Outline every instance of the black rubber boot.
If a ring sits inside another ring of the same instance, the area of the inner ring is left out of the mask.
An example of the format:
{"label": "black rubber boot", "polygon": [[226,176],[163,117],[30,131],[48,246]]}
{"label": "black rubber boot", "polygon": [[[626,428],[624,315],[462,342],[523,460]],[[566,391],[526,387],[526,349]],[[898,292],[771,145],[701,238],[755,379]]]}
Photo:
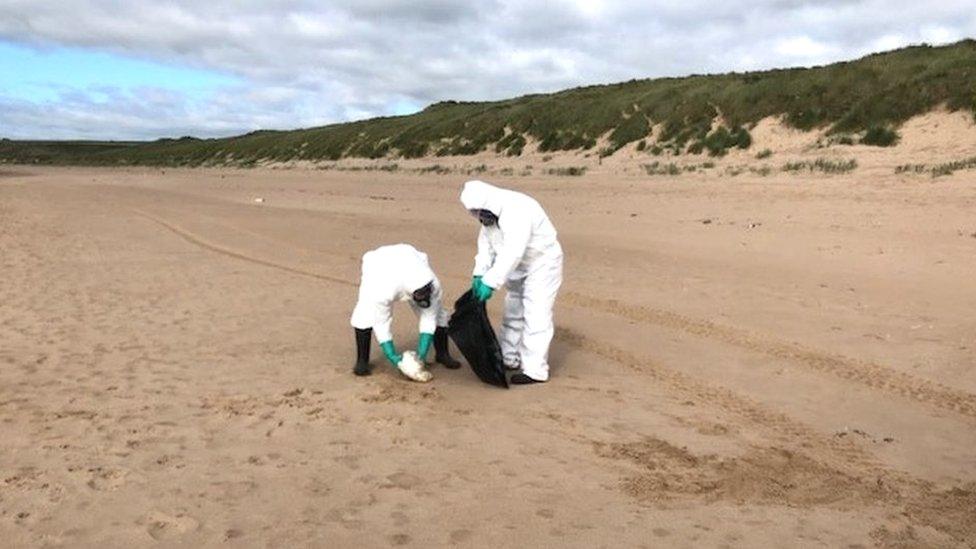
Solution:
{"label": "black rubber boot", "polygon": [[511,376],[509,380],[511,384],[521,385],[541,383],[545,383],[542,381],[536,380],[523,373],[519,372]]}
{"label": "black rubber boot", "polygon": [[355,335],[357,351],[357,360],[353,371],[356,376],[365,376],[371,374],[369,363],[370,349],[372,333],[372,329],[355,329]]}
{"label": "black rubber boot", "polygon": [[461,363],[449,355],[449,350],[448,333],[446,327],[437,327],[434,334],[435,362],[441,364],[447,368],[452,369],[457,369],[461,367]]}

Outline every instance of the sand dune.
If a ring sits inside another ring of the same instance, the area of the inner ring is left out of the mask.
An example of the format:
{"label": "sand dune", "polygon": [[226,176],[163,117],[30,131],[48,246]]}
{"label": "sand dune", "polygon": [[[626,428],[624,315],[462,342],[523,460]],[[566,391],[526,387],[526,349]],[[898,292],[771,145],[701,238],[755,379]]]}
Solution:
{"label": "sand dune", "polygon": [[[456,201],[463,175],[299,170],[6,169],[0,176],[0,474],[0,534],[9,546],[433,546],[668,547],[976,546],[976,284],[976,187],[965,172],[939,179],[894,175],[890,152],[859,156],[866,171],[831,177],[805,174],[651,177],[608,161],[583,178],[493,176],[538,198],[554,218],[566,251],[566,283],[559,301],[551,383],[502,391],[480,384],[470,371],[435,368],[431,384],[411,384],[385,366],[374,348],[374,376],[352,377],[353,341],[348,321],[362,252],[383,243],[407,241],[428,252],[451,297],[467,286],[476,228]],[[930,145],[913,126],[904,132],[905,150],[922,157]],[[412,315],[397,316],[397,341],[414,344]]]}

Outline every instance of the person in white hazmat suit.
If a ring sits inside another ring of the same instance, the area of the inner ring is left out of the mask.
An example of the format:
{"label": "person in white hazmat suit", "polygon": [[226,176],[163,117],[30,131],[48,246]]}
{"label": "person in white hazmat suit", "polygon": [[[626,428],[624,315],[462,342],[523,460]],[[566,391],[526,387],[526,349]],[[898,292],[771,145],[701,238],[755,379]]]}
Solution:
{"label": "person in white hazmat suit", "polygon": [[447,326],[449,318],[442,304],[442,286],[429,264],[428,256],[406,243],[379,247],[364,254],[362,262],[362,272],[357,303],[351,317],[351,324],[355,330],[357,358],[353,373],[361,376],[370,374],[369,359],[371,334],[375,336],[385,356],[393,366],[399,368],[404,356],[396,351],[392,335],[392,308],[397,301],[407,301],[419,320],[418,359],[423,363],[432,341],[435,348],[435,361],[451,369],[459,368],[461,364],[449,355]]}
{"label": "person in white hazmat suit", "polygon": [[527,384],[547,381],[549,376],[548,351],[554,333],[553,308],[562,279],[563,253],[554,227],[543,209],[535,199],[521,193],[497,187],[475,179],[464,184],[460,199],[465,208],[481,222],[471,288],[478,299],[485,301],[504,284],[507,291],[500,333],[500,344],[506,369],[521,370],[509,379],[512,384]]}

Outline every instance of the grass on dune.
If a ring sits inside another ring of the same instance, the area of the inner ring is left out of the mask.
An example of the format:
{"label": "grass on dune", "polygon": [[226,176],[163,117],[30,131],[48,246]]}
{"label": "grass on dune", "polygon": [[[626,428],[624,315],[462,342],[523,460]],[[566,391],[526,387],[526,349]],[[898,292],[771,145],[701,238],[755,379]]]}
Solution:
{"label": "grass on dune", "polygon": [[782,170],[786,172],[821,172],[827,174],[839,174],[851,172],[857,168],[858,164],[855,159],[843,160],[832,160],[824,158],[819,158],[814,161],[804,161],[788,162],[782,166]]}
{"label": "grass on dune", "polygon": [[521,155],[529,139],[537,142],[541,151],[592,150],[603,137],[607,143],[598,153],[606,157],[629,143],[643,143],[651,154],[700,152],[719,157],[732,148],[749,148],[753,142],[748,129],[767,116],[782,116],[787,125],[803,130],[826,128],[831,135],[865,133],[860,143],[887,146],[898,142],[897,127],[907,119],[945,104],[949,109],[976,112],[976,41],[967,40],[946,46],[915,46],[821,67],[638,80],[616,84],[591,86],[494,102],[440,102],[410,116],[387,117],[292,131],[261,131],[224,139],[168,139],[145,143],[44,142],[0,141],[0,161],[26,163],[190,166],[211,165],[247,166],[262,161],[332,161],[344,158],[415,158],[425,156],[471,155],[487,150],[511,156]]}
{"label": "grass on dune", "polygon": [[976,169],[976,156],[943,163],[935,165],[919,164],[908,164],[897,166],[895,170],[895,174],[916,174],[929,173],[934,178],[951,175],[958,171]]}

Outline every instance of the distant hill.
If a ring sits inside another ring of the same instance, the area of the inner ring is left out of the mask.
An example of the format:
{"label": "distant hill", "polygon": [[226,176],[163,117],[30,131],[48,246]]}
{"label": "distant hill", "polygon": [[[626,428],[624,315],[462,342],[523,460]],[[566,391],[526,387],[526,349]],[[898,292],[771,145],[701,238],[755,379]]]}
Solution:
{"label": "distant hill", "polygon": [[475,154],[486,150],[509,156],[518,156],[531,140],[543,151],[563,151],[598,148],[601,155],[610,155],[628,143],[670,150],[677,154],[706,152],[718,156],[733,147],[748,148],[751,144],[750,127],[767,116],[782,116],[785,124],[803,130],[820,129],[868,144],[889,145],[897,142],[897,127],[906,120],[945,104],[950,110],[976,112],[976,40],[967,40],[946,46],[915,46],[821,67],[630,81],[618,84],[593,86],[490,102],[440,102],[412,115],[380,118],[290,131],[259,131],[231,138],[213,139],[180,138],[145,142],[69,142],[0,140],[0,162],[59,164],[196,166],[207,165],[247,166],[266,161],[317,161],[347,158],[410,158]]}

